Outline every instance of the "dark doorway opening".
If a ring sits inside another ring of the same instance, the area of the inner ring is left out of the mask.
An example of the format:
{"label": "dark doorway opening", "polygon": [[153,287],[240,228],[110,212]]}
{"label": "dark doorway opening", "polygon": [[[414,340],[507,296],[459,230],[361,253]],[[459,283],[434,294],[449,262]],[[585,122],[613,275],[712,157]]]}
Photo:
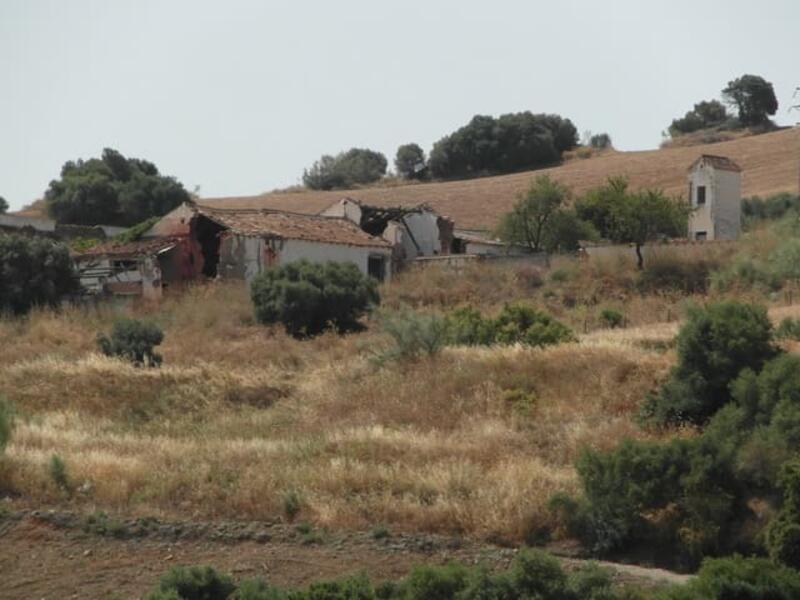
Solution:
{"label": "dark doorway opening", "polygon": [[225,229],[224,227],[202,215],[197,215],[194,225],[194,235],[201,248],[201,252],[203,256],[203,264],[202,271],[203,275],[211,278],[216,277],[219,260],[220,235]]}
{"label": "dark doorway opening", "polygon": [[380,281],[383,281],[385,277],[385,271],[386,259],[382,256],[369,256],[368,259],[367,271],[370,276],[375,278]]}

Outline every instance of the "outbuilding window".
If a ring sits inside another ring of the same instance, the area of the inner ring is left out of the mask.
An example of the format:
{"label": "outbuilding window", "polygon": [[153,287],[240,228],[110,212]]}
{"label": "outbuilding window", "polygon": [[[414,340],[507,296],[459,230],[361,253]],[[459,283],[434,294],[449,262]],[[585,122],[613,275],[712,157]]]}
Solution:
{"label": "outbuilding window", "polygon": [[706,186],[697,186],[697,195],[696,204],[699,206],[704,205],[706,201]]}

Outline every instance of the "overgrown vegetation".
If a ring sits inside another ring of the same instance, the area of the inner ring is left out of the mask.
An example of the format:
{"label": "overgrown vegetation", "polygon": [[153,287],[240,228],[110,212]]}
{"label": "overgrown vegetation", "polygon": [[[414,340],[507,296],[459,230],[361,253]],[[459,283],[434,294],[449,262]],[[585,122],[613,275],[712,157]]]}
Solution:
{"label": "overgrown vegetation", "polygon": [[387,159],[382,153],[368,149],[352,148],[335,156],[324,155],[309,168],[304,171],[302,178],[304,185],[311,189],[320,190],[343,189],[374,182],[380,179],[386,174],[387,164]]}
{"label": "overgrown vegetation", "polygon": [[132,226],[154,216],[163,215],[190,198],[189,194],[175,178],[161,175],[154,164],[146,160],[126,157],[114,149],[105,148],[101,157],[85,160],[69,161],[63,165],[59,179],[51,181],[45,197],[48,214],[59,223],[86,225],[109,225]]}
{"label": "overgrown vegetation", "polygon": [[257,320],[265,324],[282,323],[288,333],[296,337],[307,337],[316,335],[327,329],[333,329],[339,332],[357,331],[363,328],[360,319],[378,305],[380,299],[375,280],[361,273],[355,264],[340,262],[313,263],[306,260],[301,260],[281,266],[267,269],[254,279],[251,286],[251,294]]}
{"label": "overgrown vegetation", "polygon": [[471,568],[455,562],[442,566],[416,566],[407,577],[397,582],[389,581],[374,585],[365,574],[351,575],[334,580],[314,582],[302,589],[282,589],[257,578],[244,580],[237,585],[229,575],[219,573],[211,567],[175,567],[163,576],[156,590],[148,596],[149,600],[185,599],[224,600],[481,600],[489,599],[584,600],[634,600],[646,597],[634,589],[614,584],[610,571],[590,563],[570,573],[565,572],[556,559],[540,551],[524,549],[520,552],[507,571],[494,574],[481,566]]}
{"label": "overgrown vegetation", "polygon": [[432,176],[444,179],[506,173],[543,166],[559,161],[563,152],[577,146],[577,130],[570,120],[555,115],[523,113],[503,114],[499,118],[477,115],[467,124],[436,142],[431,150],[428,163]]}
{"label": "overgrown vegetation", "polygon": [[162,343],[164,336],[159,326],[152,322],[133,319],[123,318],[115,321],[110,335],[98,334],[97,343],[99,349],[105,356],[119,357],[129,361],[136,366],[158,367],[162,362],[162,357],[154,351],[155,347]]}
{"label": "overgrown vegetation", "polygon": [[[570,531],[600,555],[643,547],[658,548],[663,554],[659,558],[687,568],[696,565],[703,556],[768,550],[775,559],[793,564],[800,531],[800,514],[797,503],[799,469],[793,459],[800,437],[800,356],[779,353],[772,341],[771,328],[763,308],[728,301],[692,310],[678,337],[678,363],[658,394],[647,400],[646,415],[660,423],[708,423],[697,436],[674,438],[664,442],[626,440],[611,451],[585,450],[576,464],[583,492],[579,498],[556,494],[551,504],[562,516]],[[782,508],[762,537],[752,509],[757,501],[782,496]]]}
{"label": "overgrown vegetation", "polygon": [[64,298],[78,291],[79,285],[69,253],[68,247],[45,238],[0,233],[0,313],[24,314],[37,306],[58,306]]}
{"label": "overgrown vegetation", "polygon": [[10,403],[0,394],[0,454],[1,456],[10,440],[13,431],[14,423],[14,414]]}

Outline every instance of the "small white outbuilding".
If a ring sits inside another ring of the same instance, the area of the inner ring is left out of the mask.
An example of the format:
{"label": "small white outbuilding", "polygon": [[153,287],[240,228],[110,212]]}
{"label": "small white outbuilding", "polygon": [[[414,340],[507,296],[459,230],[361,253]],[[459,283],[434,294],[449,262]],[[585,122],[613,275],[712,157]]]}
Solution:
{"label": "small white outbuilding", "polygon": [[733,161],[727,157],[703,154],[688,169],[688,189],[689,201],[693,210],[690,216],[688,229],[689,239],[694,241],[715,240],[734,240],[739,237],[741,229],[741,168]]}

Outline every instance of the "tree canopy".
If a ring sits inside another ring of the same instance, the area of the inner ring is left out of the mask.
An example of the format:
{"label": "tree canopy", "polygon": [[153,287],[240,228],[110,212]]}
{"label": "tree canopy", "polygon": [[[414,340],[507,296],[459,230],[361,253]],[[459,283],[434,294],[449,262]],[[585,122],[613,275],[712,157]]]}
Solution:
{"label": "tree canopy", "polygon": [[577,250],[579,239],[591,239],[597,235],[589,224],[578,219],[574,211],[565,208],[564,204],[570,195],[570,189],[546,175],[540,175],[534,179],[527,191],[520,195],[511,212],[502,217],[497,232],[498,236],[507,243],[526,246],[533,251],[568,251]]}
{"label": "tree canopy", "polygon": [[579,218],[592,224],[602,237],[614,242],[635,244],[639,268],[643,268],[643,257],[640,249],[645,243],[664,237],[680,237],[685,235],[689,216],[691,210],[688,204],[677,199],[669,198],[661,190],[647,189],[632,193],[628,188],[628,181],[623,177],[610,177],[606,184],[590,191],[576,202],[575,209]]}
{"label": "tree canopy", "polygon": [[424,151],[417,143],[410,143],[402,145],[398,148],[394,162],[397,174],[406,179],[420,179],[424,176],[426,169],[426,160]]}
{"label": "tree canopy", "polygon": [[8,211],[9,205],[7,201],[1,195],[0,198],[0,214],[4,214]]}
{"label": "tree canopy", "polygon": [[312,189],[319,190],[344,189],[355,185],[371,183],[380,179],[386,174],[388,163],[386,158],[382,153],[368,149],[356,148],[351,149],[335,156],[324,155],[309,168],[305,170],[302,177],[304,185]]}
{"label": "tree canopy", "polygon": [[130,226],[154,216],[161,216],[190,198],[189,194],[175,178],[161,175],[154,164],[145,160],[126,157],[114,149],[105,148],[101,157],[85,160],[69,161],[62,166],[60,179],[52,180],[44,197],[49,215],[59,223],[86,225],[107,225]]}
{"label": "tree canopy", "polygon": [[557,115],[523,113],[505,114],[498,118],[477,115],[466,125],[435,143],[429,157],[429,166],[432,176],[440,178],[451,178],[510,172],[537,167],[557,162],[564,151],[574,148],[577,144],[577,131],[572,122]]}
{"label": "tree canopy", "polygon": [[685,114],[683,118],[674,119],[669,128],[669,133],[674,137],[681,134],[690,133],[699,130],[720,125],[724,123],[728,120],[729,116],[725,107],[720,101],[713,99],[709,101],[702,101],[694,105],[693,109]]}
{"label": "tree canopy", "polygon": [[0,234],[0,313],[24,314],[35,306],[56,306],[66,295],[78,291],[79,285],[73,269],[73,264],[66,246],[48,239],[36,237],[29,237],[13,234]]}
{"label": "tree canopy", "polygon": [[769,116],[776,114],[778,103],[772,84],[761,77],[756,75],[746,74],[729,82],[722,92],[724,99],[731,105],[737,107],[739,120],[744,125],[757,125],[769,122]]}

